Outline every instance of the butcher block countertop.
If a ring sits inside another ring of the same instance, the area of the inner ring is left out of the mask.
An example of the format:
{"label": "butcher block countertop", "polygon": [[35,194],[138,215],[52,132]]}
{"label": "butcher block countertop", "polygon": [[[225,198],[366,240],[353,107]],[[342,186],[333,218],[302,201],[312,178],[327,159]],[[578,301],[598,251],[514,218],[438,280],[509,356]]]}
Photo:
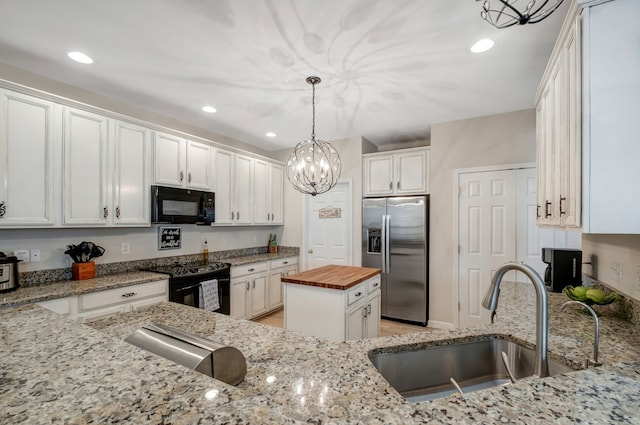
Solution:
{"label": "butcher block countertop", "polygon": [[349,266],[331,265],[325,266],[309,270],[296,274],[282,277],[280,281],[285,282],[332,289],[345,290],[350,288],[376,275],[381,273],[381,269],[373,268]]}

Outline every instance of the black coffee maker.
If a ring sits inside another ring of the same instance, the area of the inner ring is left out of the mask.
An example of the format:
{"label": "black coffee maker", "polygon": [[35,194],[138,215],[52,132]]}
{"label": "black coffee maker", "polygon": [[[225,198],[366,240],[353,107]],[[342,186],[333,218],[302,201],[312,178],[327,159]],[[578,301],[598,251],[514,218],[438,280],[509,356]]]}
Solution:
{"label": "black coffee maker", "polygon": [[542,261],[548,265],[545,271],[544,281],[548,289],[553,292],[561,292],[567,285],[576,286],[582,285],[582,250],[547,248],[542,248]]}

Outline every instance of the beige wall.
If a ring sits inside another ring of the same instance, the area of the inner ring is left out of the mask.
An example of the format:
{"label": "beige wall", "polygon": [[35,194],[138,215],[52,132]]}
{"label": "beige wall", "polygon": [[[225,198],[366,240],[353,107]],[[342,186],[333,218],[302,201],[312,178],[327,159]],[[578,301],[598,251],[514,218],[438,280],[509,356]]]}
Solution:
{"label": "beige wall", "polygon": [[[583,261],[588,261],[591,254],[595,255],[595,269],[585,264],[582,271],[612,287],[624,294],[640,301],[640,235],[606,235],[582,234]],[[611,266],[614,262],[622,265],[622,283],[617,283],[614,277]]]}
{"label": "beige wall", "polygon": [[454,238],[454,193],[453,184],[454,170],[474,167],[531,162],[536,162],[536,140],[535,109],[527,110],[439,124],[433,126],[431,132],[430,182],[430,230],[430,288],[429,319],[435,325],[453,324],[455,312],[453,304],[454,284],[453,256]]}
{"label": "beige wall", "polygon": [[[362,227],[362,210],[361,206],[362,194],[362,154],[376,151],[375,146],[362,137],[352,137],[331,142],[338,152],[342,162],[341,180],[351,179],[352,185],[352,209],[353,213],[352,234],[353,265],[361,265],[361,251],[360,246]],[[304,195],[294,189],[285,177],[285,191],[284,195],[285,209],[285,224],[282,237],[282,244],[288,246],[300,246],[302,258],[307,248],[302,246],[303,236],[303,216],[305,197],[310,195]],[[286,163],[291,149],[276,151],[276,158]]]}

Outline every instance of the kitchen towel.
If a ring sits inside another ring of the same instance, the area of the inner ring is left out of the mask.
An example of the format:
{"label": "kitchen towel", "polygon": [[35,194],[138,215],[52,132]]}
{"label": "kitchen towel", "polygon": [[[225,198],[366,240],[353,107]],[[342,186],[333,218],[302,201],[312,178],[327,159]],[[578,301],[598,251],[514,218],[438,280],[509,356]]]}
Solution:
{"label": "kitchen towel", "polygon": [[199,300],[199,304],[200,308],[209,311],[217,311],[220,307],[219,301],[218,286],[218,280],[216,279],[204,281],[200,283]]}

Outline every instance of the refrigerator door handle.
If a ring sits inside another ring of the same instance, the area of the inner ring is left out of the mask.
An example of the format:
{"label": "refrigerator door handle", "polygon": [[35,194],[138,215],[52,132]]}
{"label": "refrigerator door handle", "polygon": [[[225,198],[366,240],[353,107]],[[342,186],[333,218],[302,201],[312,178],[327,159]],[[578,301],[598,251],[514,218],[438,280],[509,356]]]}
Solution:
{"label": "refrigerator door handle", "polygon": [[382,214],[381,229],[381,258],[382,274],[386,273],[386,215]]}
{"label": "refrigerator door handle", "polygon": [[385,250],[385,254],[384,258],[386,263],[385,267],[386,273],[390,273],[390,221],[391,217],[390,215],[386,215],[385,232],[386,230],[385,239],[385,243],[386,245]]}

